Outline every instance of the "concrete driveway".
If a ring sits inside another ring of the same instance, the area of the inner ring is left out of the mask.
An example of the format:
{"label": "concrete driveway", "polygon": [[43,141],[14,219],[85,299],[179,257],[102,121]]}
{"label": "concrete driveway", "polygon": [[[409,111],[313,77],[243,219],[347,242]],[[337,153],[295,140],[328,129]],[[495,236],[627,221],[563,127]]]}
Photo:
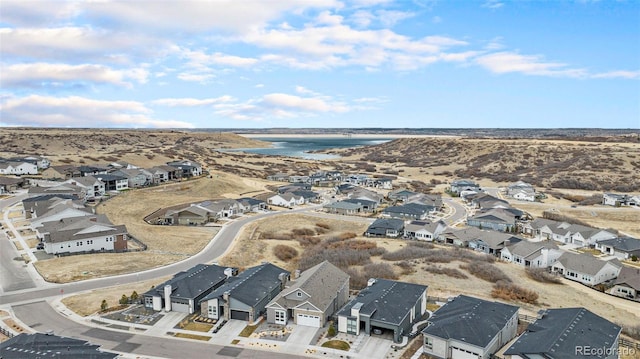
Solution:
{"label": "concrete driveway", "polygon": [[290,324],[286,325],[292,328],[292,332],[285,343],[283,343],[283,347],[287,348],[286,352],[293,353],[303,353],[309,345],[310,345],[316,334],[321,328]]}
{"label": "concrete driveway", "polygon": [[358,358],[383,358],[390,349],[394,341],[375,336],[367,336],[362,344],[361,348],[358,354]]}

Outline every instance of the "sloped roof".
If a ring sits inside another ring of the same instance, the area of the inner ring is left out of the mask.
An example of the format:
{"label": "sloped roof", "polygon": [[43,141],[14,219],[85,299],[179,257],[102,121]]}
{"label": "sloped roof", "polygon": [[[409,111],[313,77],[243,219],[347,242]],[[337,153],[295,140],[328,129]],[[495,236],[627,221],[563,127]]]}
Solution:
{"label": "sloped roof", "polygon": [[267,306],[270,306],[276,303],[284,308],[293,308],[301,303],[298,301],[287,300],[285,296],[299,289],[303,291],[310,296],[308,300],[312,305],[324,312],[330,306],[339,290],[349,281],[350,276],[328,261],[324,261],[302,272],[298,278],[287,283],[286,288],[271,301]]}
{"label": "sloped roof", "polygon": [[354,210],[362,208],[361,204],[344,201],[337,201],[339,202],[335,202],[324,205],[324,208],[342,209],[347,210]]}
{"label": "sloped roof", "polygon": [[636,291],[640,291],[640,268],[634,268],[626,266],[623,266],[618,276],[615,281],[616,285],[626,284],[628,286],[636,290]]}
{"label": "sloped roof", "polygon": [[453,339],[483,348],[487,346],[495,336],[499,333],[518,310],[517,306],[497,302],[493,302],[463,295],[459,295],[434,312],[432,317],[428,320],[429,324],[421,333],[445,339]]}
{"label": "sloped roof", "polygon": [[559,247],[551,241],[533,242],[524,240],[508,246],[507,247],[510,253],[526,258],[530,256],[536,256],[543,249],[556,249]]}
{"label": "sloped roof", "polygon": [[601,241],[597,242],[601,245],[607,245],[613,247],[615,250],[625,252],[631,252],[640,251],[640,239],[629,237],[619,237],[615,238]]}
{"label": "sloped roof", "polygon": [[177,273],[173,278],[145,293],[145,295],[158,295],[164,298],[164,288],[167,284],[172,286],[172,292],[171,297],[181,298],[194,299],[206,291],[216,286],[227,278],[224,272],[226,267],[214,265],[199,264],[186,271]]}
{"label": "sloped roof", "polygon": [[[543,312],[543,316],[530,325],[524,333],[505,351],[504,355],[518,355],[522,357],[540,357],[560,359],[570,359],[577,358],[576,347],[606,348],[617,347],[616,341],[621,331],[621,327],[595,314],[584,308],[560,308],[558,309],[549,309]],[[590,355],[595,358],[602,358],[609,357],[604,353],[597,353]]]}
{"label": "sloped roof", "polygon": [[387,230],[395,230],[399,231],[403,229],[404,225],[404,221],[400,219],[393,219],[379,218],[374,221],[367,229],[367,233],[378,234],[385,234]]}
{"label": "sloped roof", "polygon": [[249,306],[256,306],[266,295],[283,284],[279,276],[284,273],[288,277],[289,272],[270,263],[264,263],[247,269],[235,277],[229,278],[227,282],[210,293],[200,301],[204,301],[216,298],[223,297],[224,292],[229,292],[230,297],[234,298],[239,301]]}
{"label": "sloped roof", "polygon": [[376,279],[373,284],[361,290],[359,294],[346,305],[338,314],[342,316],[350,316],[351,309],[356,305],[360,306],[360,313],[370,317],[370,319],[398,326],[411,311],[426,290],[428,286],[385,279]]}
{"label": "sloped roof", "polygon": [[491,209],[487,211],[482,211],[475,215],[469,218],[476,220],[485,221],[495,222],[502,223],[511,224],[515,223],[515,219],[516,215],[509,211],[502,209]]}
{"label": "sloped roof", "polygon": [[559,257],[558,261],[564,267],[582,274],[595,275],[608,263],[610,263],[618,268],[623,267],[617,259],[606,261],[600,260],[587,253],[578,254],[569,252],[565,252]]}
{"label": "sloped roof", "polygon": [[436,207],[414,203],[409,203],[404,205],[398,206],[391,206],[384,209],[382,213],[393,213],[411,215],[415,216],[419,216],[423,215]]}
{"label": "sloped roof", "polygon": [[437,226],[446,226],[444,222],[442,221],[411,221],[409,224],[405,225],[405,231],[414,232],[424,229],[432,233],[439,227]]}
{"label": "sloped roof", "polygon": [[77,359],[110,359],[118,357],[120,354],[101,351],[99,345],[92,344],[84,340],[70,338],[54,335],[49,335],[41,333],[23,333],[0,343],[0,358],[7,359],[29,359],[54,358]]}

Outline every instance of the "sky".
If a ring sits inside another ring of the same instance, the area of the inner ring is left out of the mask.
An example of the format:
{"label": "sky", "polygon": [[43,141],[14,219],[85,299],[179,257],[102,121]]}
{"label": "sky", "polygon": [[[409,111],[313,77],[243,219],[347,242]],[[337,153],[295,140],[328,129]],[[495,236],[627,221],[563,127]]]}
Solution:
{"label": "sky", "polygon": [[360,128],[364,127],[423,128],[640,128],[640,1],[614,1],[390,0],[197,0],[93,0],[89,1],[1,0],[0,5],[0,126],[127,128]]}

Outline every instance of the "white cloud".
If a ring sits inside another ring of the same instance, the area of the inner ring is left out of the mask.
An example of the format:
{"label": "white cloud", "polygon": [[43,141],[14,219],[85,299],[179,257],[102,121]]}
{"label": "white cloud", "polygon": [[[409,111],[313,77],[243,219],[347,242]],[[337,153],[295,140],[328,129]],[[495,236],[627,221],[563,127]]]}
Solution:
{"label": "white cloud", "polygon": [[215,75],[211,73],[201,73],[185,72],[183,73],[179,73],[177,76],[178,79],[189,82],[196,82],[204,84],[211,82],[209,81],[215,78]]}
{"label": "white cloud", "polygon": [[324,113],[328,112],[339,113],[347,112],[349,108],[347,105],[341,102],[329,102],[317,97],[312,98],[308,98],[292,95],[280,93],[274,93],[263,96],[263,104],[268,107],[279,109],[286,109],[299,110],[305,112],[309,112]]}
{"label": "white cloud", "polygon": [[208,106],[219,103],[223,103],[232,102],[236,100],[231,96],[226,95],[221,97],[205,99],[185,98],[170,98],[158,99],[151,102],[152,104],[173,107],[187,107]]}
{"label": "white cloud", "polygon": [[19,26],[43,26],[55,24],[58,22],[62,22],[77,15],[80,11],[80,3],[69,1],[38,1],[37,3],[33,1],[15,0],[2,0],[2,6],[1,21],[8,24]]}
{"label": "white cloud", "polygon": [[478,64],[492,72],[501,74],[506,73],[521,73],[529,75],[581,78],[586,77],[587,73],[584,69],[569,68],[567,64],[554,62],[548,62],[544,61],[542,56],[538,55],[522,55],[512,52],[498,52],[477,57],[475,60]]}
{"label": "white cloud", "polygon": [[399,11],[383,10],[377,10],[376,13],[378,19],[384,27],[393,27],[397,23],[401,21],[415,16],[415,14],[410,12]]}
{"label": "white cloud", "polygon": [[488,0],[483,3],[482,7],[492,9],[498,9],[504,6],[504,3],[499,1],[500,0]]}
{"label": "white cloud", "polygon": [[437,24],[442,23],[443,19],[439,16],[434,16],[435,17],[432,17],[431,21],[433,22],[431,23]]}
{"label": "white cloud", "polygon": [[76,83],[80,82],[105,83],[126,86],[131,86],[130,79],[139,83],[146,82],[148,75],[148,71],[142,68],[138,69],[122,70],[115,70],[106,66],[90,64],[76,65],[41,63],[30,63],[28,64],[18,64],[6,66],[2,66],[2,70],[0,73],[0,81],[6,86],[16,86],[35,87],[46,86],[47,84],[63,82]]}
{"label": "white cloud", "polygon": [[262,88],[266,85],[262,84],[257,84],[253,87],[258,88]]}
{"label": "white cloud", "polygon": [[61,97],[54,97],[35,95],[31,95],[20,98],[4,98],[0,104],[3,115],[3,122],[9,125],[44,127],[115,127],[132,128],[136,127],[177,128],[192,128],[192,124],[181,121],[155,119],[151,117],[152,111],[138,101],[111,101],[91,99],[77,96]]}
{"label": "white cloud", "polygon": [[615,78],[630,79],[640,79],[640,71],[633,71],[620,70],[616,71],[612,71],[600,73],[595,74],[591,76],[592,78],[615,79]]}
{"label": "white cloud", "polygon": [[50,60],[74,62],[79,61],[98,60],[110,63],[120,63],[131,62],[133,58],[142,57],[146,58],[156,53],[167,41],[162,39],[152,39],[136,34],[128,34],[94,29],[86,27],[71,27],[45,28],[21,28],[17,29],[5,28],[0,28],[0,36],[4,61],[16,59],[22,62],[24,58],[35,59],[39,61]]}

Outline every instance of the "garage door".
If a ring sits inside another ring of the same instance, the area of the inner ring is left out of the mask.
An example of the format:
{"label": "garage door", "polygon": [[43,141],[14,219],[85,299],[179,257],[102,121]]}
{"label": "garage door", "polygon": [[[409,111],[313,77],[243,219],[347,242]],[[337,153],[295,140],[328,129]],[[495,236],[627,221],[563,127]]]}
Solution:
{"label": "garage door", "polygon": [[189,304],[180,303],[172,302],[171,305],[171,310],[175,312],[188,313],[189,313]]}
{"label": "garage door", "polygon": [[235,319],[248,321],[249,319],[249,314],[248,312],[233,310],[231,310],[231,319]]}
{"label": "garage door", "polygon": [[317,316],[302,314],[298,314],[296,323],[299,325],[309,326],[314,327],[320,327],[320,318],[321,317]]}
{"label": "garage door", "polygon": [[454,359],[478,359],[479,356],[477,354],[473,353],[453,347],[452,348],[452,354],[451,358]]}

